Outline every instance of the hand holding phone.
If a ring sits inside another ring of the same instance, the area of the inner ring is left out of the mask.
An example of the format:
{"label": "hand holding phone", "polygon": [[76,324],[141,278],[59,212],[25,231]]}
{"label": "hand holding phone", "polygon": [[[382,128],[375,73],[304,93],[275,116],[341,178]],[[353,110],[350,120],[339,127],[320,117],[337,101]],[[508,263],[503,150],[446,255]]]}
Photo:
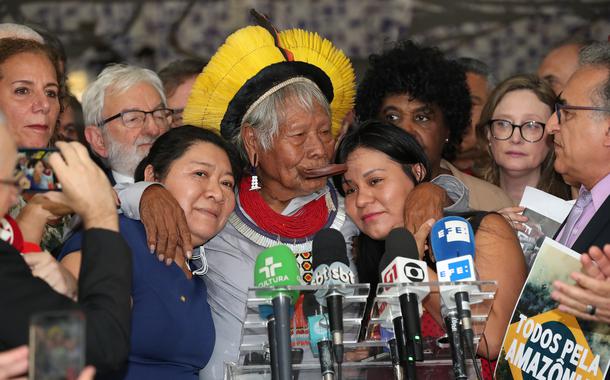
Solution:
{"label": "hand holding phone", "polygon": [[72,310],[74,311],[59,311],[45,312],[34,315],[31,320],[29,346],[30,351],[29,360],[29,380],[76,380],[84,367],[85,361],[85,318],[83,312]]}

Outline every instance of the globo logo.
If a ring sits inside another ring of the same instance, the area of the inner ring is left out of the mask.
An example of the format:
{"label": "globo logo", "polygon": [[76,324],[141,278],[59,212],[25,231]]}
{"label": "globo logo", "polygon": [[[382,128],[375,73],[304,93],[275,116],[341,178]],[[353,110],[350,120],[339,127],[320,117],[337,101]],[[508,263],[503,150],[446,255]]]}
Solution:
{"label": "globo logo", "polygon": [[403,270],[405,275],[410,282],[422,282],[425,278],[425,274],[424,270],[421,266],[416,263],[412,262],[407,262],[404,266]]}

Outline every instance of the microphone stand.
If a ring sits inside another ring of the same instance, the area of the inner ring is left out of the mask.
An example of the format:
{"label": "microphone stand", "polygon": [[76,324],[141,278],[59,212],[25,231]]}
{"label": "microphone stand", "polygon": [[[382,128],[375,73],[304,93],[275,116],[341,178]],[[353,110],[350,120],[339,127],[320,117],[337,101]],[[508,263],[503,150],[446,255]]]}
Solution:
{"label": "microphone stand", "polygon": [[291,342],[290,335],[290,315],[289,311],[291,302],[290,296],[284,294],[280,294],[273,298],[272,301],[275,319],[275,335],[277,343],[277,356],[279,371],[279,380],[292,380],[292,374]]}

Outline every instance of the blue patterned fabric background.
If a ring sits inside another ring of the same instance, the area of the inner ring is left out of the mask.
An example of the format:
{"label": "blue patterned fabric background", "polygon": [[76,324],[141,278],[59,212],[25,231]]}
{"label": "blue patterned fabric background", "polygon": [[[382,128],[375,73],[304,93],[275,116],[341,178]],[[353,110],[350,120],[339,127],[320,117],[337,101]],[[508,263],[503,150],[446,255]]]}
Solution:
{"label": "blue patterned fabric background", "polygon": [[72,1],[11,0],[0,3],[0,22],[24,22],[42,26],[57,34],[66,46],[69,54],[69,69],[84,69],[94,76],[107,62],[124,61],[157,69],[174,59],[195,56],[208,59],[231,31],[252,23],[248,10],[254,8],[267,15],[279,29],[299,27],[318,32],[331,40],[354,60],[358,72],[362,70],[368,55],[401,38],[408,38],[438,46],[451,56],[468,56],[487,61],[500,79],[516,72],[534,71],[543,56],[552,46],[569,38],[589,38],[605,40],[610,33],[610,1],[591,0],[586,2],[537,0],[524,1],[516,0],[372,0],[368,1],[344,0],[291,1],[283,0],[167,1]]}

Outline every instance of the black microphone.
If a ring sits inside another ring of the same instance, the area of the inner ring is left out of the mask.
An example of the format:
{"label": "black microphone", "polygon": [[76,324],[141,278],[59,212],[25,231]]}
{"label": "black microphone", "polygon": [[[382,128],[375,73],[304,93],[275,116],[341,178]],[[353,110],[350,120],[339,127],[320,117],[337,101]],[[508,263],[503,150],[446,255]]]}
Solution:
{"label": "black microphone", "polygon": [[277,353],[278,344],[276,334],[276,324],[275,317],[272,315],[268,316],[267,323],[267,328],[269,344],[270,354],[270,364],[271,368],[272,380],[279,380],[279,376],[280,370],[278,352]]}
{"label": "black microphone", "polygon": [[332,343],[328,327],[328,314],[315,298],[313,293],[304,293],[303,302],[303,311],[308,323],[311,349],[315,357],[315,350],[317,349],[320,364],[322,380],[334,380],[335,376]]}
{"label": "black microphone", "polygon": [[[427,264],[419,259],[417,245],[412,234],[404,228],[396,228],[391,231],[385,241],[386,250],[379,264],[382,281],[387,283],[428,282]],[[424,298],[429,292],[428,286],[408,289],[401,289],[399,296],[400,306],[410,349],[415,354],[415,360],[424,361],[419,303],[420,298]]]}
{"label": "black microphone", "polygon": [[[319,285],[328,285],[355,284],[355,277],[349,266],[345,240],[342,234],[338,230],[328,228],[321,230],[315,235],[312,246],[312,260],[314,272],[312,284]],[[329,318],[335,359],[338,364],[342,364],[344,351],[343,342],[343,300],[344,296],[352,291],[351,289],[338,289],[322,290],[316,291],[316,298],[321,305],[328,307]]]}
{"label": "black microphone", "polygon": [[464,380],[468,379],[465,360],[464,345],[462,340],[463,336],[461,329],[460,320],[456,309],[449,309],[445,307],[442,307],[441,311],[444,321],[448,338],[450,344],[453,368],[453,372],[456,380]]}

